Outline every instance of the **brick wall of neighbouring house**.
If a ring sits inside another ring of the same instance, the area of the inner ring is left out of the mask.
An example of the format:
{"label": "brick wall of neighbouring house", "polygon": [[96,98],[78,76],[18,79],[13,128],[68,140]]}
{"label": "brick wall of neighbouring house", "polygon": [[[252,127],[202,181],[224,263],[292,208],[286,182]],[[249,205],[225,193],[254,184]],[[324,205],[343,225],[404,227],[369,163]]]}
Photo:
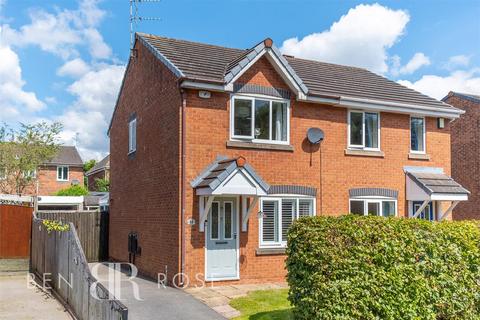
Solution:
{"label": "brick wall of neighbouring house", "polygon": [[[123,87],[114,116],[110,132],[110,168],[111,172],[109,254],[113,260],[128,261],[127,241],[129,232],[137,232],[142,255],[136,257],[135,262],[141,273],[156,278],[158,272],[164,272],[167,266],[170,280],[179,268],[179,188],[180,109],[182,105],[181,95],[174,75],[166,68],[145,48],[137,45],[138,57],[130,62]],[[137,125],[137,152],[128,156],[128,123],[132,113],[136,113]]]}
{"label": "brick wall of neighbouring house", "polygon": [[453,216],[454,220],[469,219],[480,219],[480,122],[480,103],[465,99],[454,95],[450,95],[445,102],[455,107],[466,111],[466,113],[452,123],[451,127],[452,153],[452,177],[470,191],[469,200],[461,203],[454,209]]}
{"label": "brick wall of neighbouring house", "polygon": [[[347,144],[347,109],[323,105],[296,102],[293,97],[291,101],[291,144],[294,148],[294,152],[266,150],[227,148],[225,143],[229,140],[230,118],[230,95],[225,93],[212,93],[211,99],[199,99],[197,90],[189,90],[187,97],[187,126],[186,177],[188,184],[209,164],[219,155],[234,157],[243,155],[262,178],[269,184],[287,184],[304,185],[317,188],[317,215],[338,215],[348,213],[349,201],[348,189],[356,187],[377,187],[394,189],[399,192],[398,203],[398,212],[401,217],[407,215],[407,204],[405,200],[405,175],[402,169],[404,165],[442,167],[448,175],[450,171],[450,138],[449,125],[444,129],[436,129],[436,118],[427,118],[427,139],[426,149],[431,160],[408,160],[410,146],[409,115],[381,113],[381,149],[385,154],[384,158],[344,155]],[[240,283],[275,281],[283,281],[285,276],[284,263],[285,256],[255,256],[259,240],[257,210],[253,209],[249,221],[248,232],[240,232]],[[187,226],[187,272],[190,279],[195,279],[196,274],[204,274],[205,270],[205,234],[198,231],[198,225]],[[283,88],[288,88],[266,59],[262,58],[237,81],[241,83],[246,83]],[[320,127],[325,133],[325,139],[321,145],[321,151],[310,152],[310,146],[305,137],[309,127]],[[198,196],[194,196],[194,190],[188,186],[186,214],[199,221]],[[320,154],[322,158],[322,168],[320,168]]]}
{"label": "brick wall of neighbouring house", "polygon": [[96,185],[96,179],[109,179],[109,171],[108,169],[106,170],[101,170],[87,176],[87,186],[89,191],[99,191],[96,189],[98,189]]}
{"label": "brick wall of neighbouring house", "polygon": [[[42,167],[39,169],[37,174],[39,186],[39,195],[53,195],[60,190],[71,186],[73,181],[77,180],[80,185],[83,185],[84,181],[84,173],[82,167],[69,167],[69,181],[57,181],[57,166],[49,166],[47,167]],[[33,188],[29,188],[33,190],[29,193],[34,194]]]}

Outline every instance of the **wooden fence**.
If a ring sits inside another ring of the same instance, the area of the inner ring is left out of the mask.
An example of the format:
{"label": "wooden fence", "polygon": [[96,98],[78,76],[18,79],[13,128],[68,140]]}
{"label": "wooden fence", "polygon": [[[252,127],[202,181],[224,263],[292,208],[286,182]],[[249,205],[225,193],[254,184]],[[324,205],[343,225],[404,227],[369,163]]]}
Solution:
{"label": "wooden fence", "polygon": [[64,303],[68,304],[77,318],[81,320],[99,319],[112,320],[128,320],[128,310],[119,300],[109,299],[109,291],[101,284],[97,282],[97,295],[102,299],[97,299],[90,294],[90,286],[97,281],[91,273],[78,236],[74,224],[69,222],[70,230],[62,232],[54,231],[48,233],[41,219],[34,217],[32,224],[32,235],[31,268],[36,275],[42,278],[46,274],[47,278],[52,280],[48,283]]}
{"label": "wooden fence", "polygon": [[30,205],[12,204],[0,204],[0,258],[28,258],[30,250],[30,242],[31,222],[33,209]]}
{"label": "wooden fence", "polygon": [[64,222],[68,222],[73,223],[77,232],[82,247],[88,262],[98,262],[100,259],[100,248],[102,244],[100,241],[101,226],[100,228],[100,212],[96,211],[39,211],[36,216],[41,219],[58,220]]}

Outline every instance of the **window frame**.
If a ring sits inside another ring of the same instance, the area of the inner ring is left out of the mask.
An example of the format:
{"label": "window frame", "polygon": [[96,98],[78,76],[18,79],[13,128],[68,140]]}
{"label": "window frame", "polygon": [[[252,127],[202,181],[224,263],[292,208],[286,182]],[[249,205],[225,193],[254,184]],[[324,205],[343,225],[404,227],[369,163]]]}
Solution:
{"label": "window frame", "polygon": [[[69,166],[62,165],[64,166],[57,166],[56,175],[57,181],[69,181]],[[63,169],[62,172],[62,179],[59,178],[59,169],[61,168],[67,168],[67,176],[65,180],[63,177]]]}
{"label": "window frame", "polygon": [[[290,145],[290,123],[291,119],[290,100],[281,98],[258,94],[232,94],[230,100],[230,140],[237,141],[248,141],[253,143],[266,144],[271,144]],[[235,99],[247,100],[251,100],[251,136],[235,135],[235,129],[234,125],[235,119]],[[255,100],[269,100],[269,139],[255,139]],[[273,102],[277,102],[286,103],[287,112],[286,141],[275,140],[271,139],[273,134],[272,130],[273,126],[272,109]]]}
{"label": "window frame", "polygon": [[271,196],[261,197],[259,201],[260,212],[263,212],[263,205],[264,201],[274,201],[278,202],[278,217],[277,215],[278,223],[277,230],[276,230],[278,237],[279,241],[263,241],[263,216],[259,216],[259,248],[285,248],[288,242],[282,240],[282,200],[296,200],[295,212],[295,216],[292,222],[299,218],[299,200],[308,200],[312,202],[312,212],[311,216],[316,216],[316,198],[314,197],[302,195],[273,195]]}
{"label": "window frame", "polygon": [[[423,116],[410,115],[409,128],[409,133],[410,131],[409,138],[409,145],[410,153],[415,154],[426,154],[426,118],[427,117]],[[423,119],[423,151],[413,150],[412,149],[412,145],[411,141],[412,137],[412,118]]]}
{"label": "window frame", "polygon": [[[137,120],[138,119],[134,118],[129,121],[128,126],[128,154],[130,154],[136,152],[137,142]],[[133,134],[135,138],[134,140],[133,138]]]}
{"label": "window frame", "polygon": [[[381,151],[381,114],[380,112],[364,110],[349,109],[347,115],[347,141],[348,149],[358,150],[375,151]],[[377,148],[365,147],[365,137],[366,133],[365,126],[365,114],[368,113],[376,114],[378,118],[377,124],[378,146]],[[362,145],[356,145],[351,143],[351,113],[362,113]]]}
{"label": "window frame", "polygon": [[351,201],[363,201],[364,203],[364,211],[363,215],[368,217],[368,203],[379,203],[380,207],[380,211],[381,215],[379,216],[383,217],[383,202],[394,202],[395,204],[395,213],[393,217],[398,217],[398,199],[386,197],[376,196],[364,196],[360,197],[350,197],[348,202],[349,210],[348,209],[349,214],[352,214],[351,209]]}

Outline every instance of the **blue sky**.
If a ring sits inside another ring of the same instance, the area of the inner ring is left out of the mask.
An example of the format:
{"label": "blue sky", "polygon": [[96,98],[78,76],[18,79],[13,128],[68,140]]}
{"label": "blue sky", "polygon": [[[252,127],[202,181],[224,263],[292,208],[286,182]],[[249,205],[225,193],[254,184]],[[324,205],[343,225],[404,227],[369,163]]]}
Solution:
{"label": "blue sky", "polygon": [[[246,49],[266,37],[271,37],[279,48],[285,53],[305,58],[364,67],[438,99],[452,90],[480,94],[480,1],[270,1],[183,1],[164,0],[154,4],[139,4],[139,14],[148,17],[159,17],[159,21],[138,23],[138,31],[171,37]],[[17,122],[60,121],[65,125],[60,139],[67,144],[77,143],[84,158],[100,158],[108,152],[107,129],[129,52],[129,1],[97,0],[64,1],[0,0],[0,120],[14,126]]]}

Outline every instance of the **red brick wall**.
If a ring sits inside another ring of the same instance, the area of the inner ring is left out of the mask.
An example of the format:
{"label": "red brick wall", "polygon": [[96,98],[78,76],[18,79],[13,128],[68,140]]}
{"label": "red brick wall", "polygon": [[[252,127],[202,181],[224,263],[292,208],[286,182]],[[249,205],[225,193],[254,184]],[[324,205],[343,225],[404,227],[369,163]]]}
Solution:
{"label": "red brick wall", "polygon": [[[142,273],[155,278],[158,272],[164,272],[167,265],[170,279],[179,269],[179,188],[180,109],[182,105],[181,95],[174,75],[166,68],[143,46],[138,46],[138,58],[130,62],[125,81],[113,120],[110,132],[110,157],[111,183],[110,192],[111,198],[110,213],[109,252],[113,260],[128,261],[127,241],[129,232],[134,231],[138,233],[141,255],[136,257],[135,263]],[[136,113],[137,125],[137,149],[135,154],[128,156],[128,123],[132,113]]]}
{"label": "red brick wall", "polygon": [[[196,90],[189,90],[187,98],[187,125],[186,178],[189,183],[209,164],[219,155],[232,156],[244,156],[262,178],[269,184],[291,184],[311,186],[317,188],[317,215],[340,215],[348,212],[348,189],[356,187],[379,187],[399,190],[398,205],[398,212],[401,217],[407,215],[407,205],[405,199],[405,178],[403,165],[443,167],[446,173],[450,173],[450,141],[449,124],[442,130],[436,128],[436,119],[427,117],[427,151],[431,161],[408,160],[410,146],[409,115],[381,113],[381,149],[385,154],[384,158],[344,155],[347,144],[347,109],[322,105],[297,102],[293,97],[291,103],[291,126],[290,141],[294,148],[294,152],[282,151],[227,148],[226,143],[229,139],[230,95],[225,93],[212,93],[211,99],[200,99]],[[255,251],[258,247],[258,219],[255,213],[259,211],[254,209],[249,221],[248,232],[240,232],[240,282],[283,281],[285,274],[283,261],[285,256],[256,256]],[[204,233],[198,232],[198,225],[187,226],[187,272],[192,280],[198,272],[204,274]],[[268,61],[264,57],[238,80],[238,82],[287,88]],[[320,169],[320,152],[309,153],[310,148],[305,139],[309,127],[318,127],[325,131],[325,140],[321,143],[322,169]],[[198,197],[194,195],[192,188],[187,188],[187,220],[190,215],[198,221]],[[319,194],[322,178],[323,194]]]}
{"label": "red brick wall", "polygon": [[450,95],[445,102],[457,108],[467,111],[466,113],[452,123],[451,127],[452,143],[452,175],[455,180],[461,184],[471,192],[468,201],[462,202],[453,210],[453,218],[456,220],[469,219],[480,219],[480,120],[480,103],[476,103],[472,101],[460,98],[458,96]]}
{"label": "red brick wall", "polygon": [[[73,180],[77,180],[81,186],[84,182],[84,173],[82,167],[69,167],[69,181],[57,181],[57,166],[49,166],[47,167],[42,167],[38,170],[37,174],[39,186],[39,195],[53,195],[60,190],[71,186]],[[30,191],[31,194],[35,194],[33,186]]]}

